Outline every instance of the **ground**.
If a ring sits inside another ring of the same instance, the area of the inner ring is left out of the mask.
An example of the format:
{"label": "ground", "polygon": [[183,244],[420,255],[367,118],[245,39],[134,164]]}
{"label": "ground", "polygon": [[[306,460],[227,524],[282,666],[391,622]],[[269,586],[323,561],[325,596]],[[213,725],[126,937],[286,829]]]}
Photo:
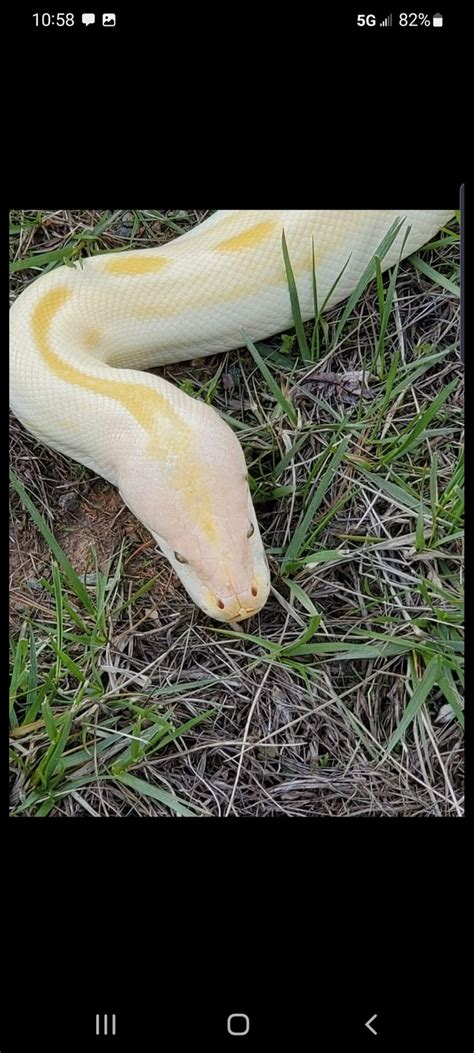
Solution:
{"label": "ground", "polygon": [[[462,531],[463,527],[463,374],[459,343],[459,217],[429,245],[399,267],[394,289],[389,274],[373,279],[350,306],[342,304],[305,327],[308,344],[292,332],[252,347],[156,371],[188,392],[209,401],[235,429],[245,451],[256,510],[271,565],[273,593],[261,614],[250,622],[226,627],[210,621],[194,605],[145,530],[105,481],[38,443],[11,417],[11,804],[14,816],[258,816],[463,815]],[[210,211],[16,212],[11,215],[11,299],[44,270],[84,254],[161,244],[206,218]]]}

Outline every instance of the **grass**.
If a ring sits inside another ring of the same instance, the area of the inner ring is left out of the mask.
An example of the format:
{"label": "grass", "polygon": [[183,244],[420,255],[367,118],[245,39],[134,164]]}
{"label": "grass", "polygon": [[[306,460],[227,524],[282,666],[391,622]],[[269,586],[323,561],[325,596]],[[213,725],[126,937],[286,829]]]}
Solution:
{"label": "grass", "polygon": [[[414,256],[382,276],[380,269],[387,238],[351,299],[323,315],[314,275],[315,322],[302,324],[287,246],[282,245],[296,329],[255,346],[244,333],[242,350],[156,371],[211,404],[236,431],[246,454],[251,489],[272,569],[272,595],[259,617],[241,626],[217,626],[196,609],[142,527],[103,480],[38,443],[11,417],[11,662],[10,717],[11,809],[14,816],[463,815],[463,374],[459,356],[459,228],[456,220]],[[162,244],[208,216],[207,212],[42,212],[11,213],[11,298],[42,272],[85,254]]]}

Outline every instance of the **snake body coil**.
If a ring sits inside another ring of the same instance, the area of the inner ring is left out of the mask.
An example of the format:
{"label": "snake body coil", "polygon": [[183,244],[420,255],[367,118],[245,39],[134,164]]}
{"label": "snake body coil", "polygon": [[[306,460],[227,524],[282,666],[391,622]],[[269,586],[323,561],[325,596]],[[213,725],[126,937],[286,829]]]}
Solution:
{"label": "snake body coil", "polygon": [[142,371],[147,368],[243,346],[242,329],[255,341],[292,327],[293,321],[282,247],[284,229],[304,321],[313,315],[313,244],[319,303],[323,302],[339,274],[344,271],[326,308],[349,296],[393,221],[402,216],[406,221],[381,265],[384,270],[398,260],[407,226],[411,228],[402,253],[405,257],[427,242],[453,216],[453,211],[220,211],[190,232],[159,248],[101,255],[44,274],[18,297],[11,310],[10,401],[15,416],[42,442],[92,469],[118,487],[123,500],[151,533],[195,602],[211,617],[224,622],[252,617],[265,603],[269,590],[269,571],[247,483],[244,455],[236,436],[212,408],[188,396],[164,380]]}

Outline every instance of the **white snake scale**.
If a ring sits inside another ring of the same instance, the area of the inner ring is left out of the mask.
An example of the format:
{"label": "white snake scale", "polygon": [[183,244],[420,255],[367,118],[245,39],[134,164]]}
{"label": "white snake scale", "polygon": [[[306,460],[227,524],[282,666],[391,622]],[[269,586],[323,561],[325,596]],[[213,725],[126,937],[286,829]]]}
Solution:
{"label": "white snake scale", "polygon": [[270,587],[268,567],[248,487],[244,455],[236,436],[212,408],[186,395],[168,382],[143,371],[151,367],[243,346],[242,329],[257,341],[292,327],[292,314],[282,250],[282,230],[286,238],[304,320],[313,316],[312,242],[320,304],[349,260],[327,308],[349,296],[395,218],[405,216],[405,223],[383,262],[383,270],[397,262],[407,225],[411,227],[402,255],[406,256],[425,244],[455,214],[451,211],[222,211],[165,246],[96,256],[46,273],[20,293],[11,310],[10,365],[10,404],[17,418],[42,442],[83,464],[118,487],[123,500],[148,529],[196,604],[217,621],[243,620],[258,612],[266,601]]}

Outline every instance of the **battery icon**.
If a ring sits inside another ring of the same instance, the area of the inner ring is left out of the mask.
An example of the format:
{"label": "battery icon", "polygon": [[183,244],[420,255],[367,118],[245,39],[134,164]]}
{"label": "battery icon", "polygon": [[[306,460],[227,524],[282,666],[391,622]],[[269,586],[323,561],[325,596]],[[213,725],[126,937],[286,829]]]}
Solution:
{"label": "battery icon", "polygon": [[435,13],[433,17],[433,23],[432,23],[434,27],[442,27],[443,25],[443,16],[439,13]]}

